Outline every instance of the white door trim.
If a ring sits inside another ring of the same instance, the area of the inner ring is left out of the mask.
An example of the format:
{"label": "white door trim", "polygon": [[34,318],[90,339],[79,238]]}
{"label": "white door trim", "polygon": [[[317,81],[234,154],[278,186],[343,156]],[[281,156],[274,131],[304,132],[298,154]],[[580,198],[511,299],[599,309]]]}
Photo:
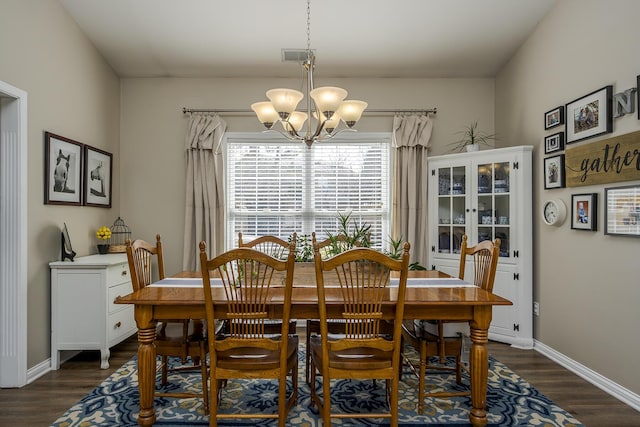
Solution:
{"label": "white door trim", "polygon": [[27,188],[27,93],[0,80],[0,334],[3,338],[0,342],[0,387],[23,387],[27,381]]}

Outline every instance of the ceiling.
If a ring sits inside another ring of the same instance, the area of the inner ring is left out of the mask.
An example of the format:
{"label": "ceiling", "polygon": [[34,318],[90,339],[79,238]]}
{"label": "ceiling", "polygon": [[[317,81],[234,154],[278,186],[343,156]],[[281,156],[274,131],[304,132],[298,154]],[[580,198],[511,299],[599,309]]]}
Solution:
{"label": "ceiling", "polygon": [[[311,47],[316,53],[316,75],[334,77],[494,77],[558,0],[313,0],[311,4],[310,37]],[[59,0],[120,77],[300,77],[300,67],[295,63],[282,61],[282,49],[307,49],[307,3],[301,0]]]}

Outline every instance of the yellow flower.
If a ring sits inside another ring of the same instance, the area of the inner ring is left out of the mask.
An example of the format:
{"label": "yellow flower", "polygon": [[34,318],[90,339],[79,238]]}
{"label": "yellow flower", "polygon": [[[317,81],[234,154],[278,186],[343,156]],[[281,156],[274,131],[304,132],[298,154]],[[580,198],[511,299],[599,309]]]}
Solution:
{"label": "yellow flower", "polygon": [[105,226],[101,226],[96,232],[96,237],[101,240],[107,240],[111,238],[111,233],[112,235],[110,228],[109,228]]}

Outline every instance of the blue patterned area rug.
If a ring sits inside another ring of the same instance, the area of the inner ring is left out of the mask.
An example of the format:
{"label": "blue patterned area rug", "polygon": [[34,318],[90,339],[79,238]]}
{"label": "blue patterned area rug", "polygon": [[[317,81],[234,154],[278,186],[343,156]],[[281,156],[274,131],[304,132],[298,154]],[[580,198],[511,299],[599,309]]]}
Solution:
{"label": "blue patterned area rug", "polygon": [[[561,426],[566,427],[583,426],[578,420],[558,406],[503,364],[490,356],[487,401],[488,426]],[[128,362],[51,425],[54,427],[123,426],[136,426],[139,407],[139,399],[136,362],[135,358]],[[416,414],[418,380],[406,365],[399,391],[400,427],[431,426],[469,426],[470,398],[426,399],[423,415]],[[229,381],[223,392],[219,412],[277,412],[277,381]],[[384,382],[341,380],[332,386],[332,408],[345,412],[378,412],[386,409]],[[202,403],[199,399],[155,398],[156,426],[195,426],[208,425],[208,416],[204,415]],[[290,411],[288,425],[306,427],[318,427],[323,424],[316,408],[310,409],[309,387],[304,380],[304,348],[300,352],[298,405]],[[464,377],[462,386],[457,386],[453,375],[438,373],[427,375],[426,391],[456,388],[462,391],[468,387],[469,377]],[[201,389],[200,372],[189,374],[182,372],[170,377],[166,389],[177,389],[176,383],[188,389]],[[234,426],[272,427],[276,425],[276,420],[218,420],[218,426]],[[389,426],[388,420],[377,420],[334,419],[332,424],[342,426]],[[406,347],[409,358],[416,360],[418,356],[412,348]]]}

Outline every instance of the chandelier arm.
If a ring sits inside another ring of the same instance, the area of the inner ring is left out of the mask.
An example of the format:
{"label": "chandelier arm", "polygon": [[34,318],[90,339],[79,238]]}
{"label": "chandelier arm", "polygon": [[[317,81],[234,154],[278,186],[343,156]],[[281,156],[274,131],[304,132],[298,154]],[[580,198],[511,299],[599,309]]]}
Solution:
{"label": "chandelier arm", "polygon": [[273,132],[278,133],[283,136],[289,140],[294,141],[304,141],[304,138],[300,136],[296,133],[288,132],[289,133],[280,130],[271,128],[272,129],[268,129],[261,131],[264,133],[271,133]]}

